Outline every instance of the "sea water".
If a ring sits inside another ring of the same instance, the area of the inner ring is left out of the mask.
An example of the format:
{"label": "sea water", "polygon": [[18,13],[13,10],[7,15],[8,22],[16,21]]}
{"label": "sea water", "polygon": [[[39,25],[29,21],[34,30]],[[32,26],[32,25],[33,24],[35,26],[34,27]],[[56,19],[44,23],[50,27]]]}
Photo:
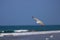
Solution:
{"label": "sea water", "polygon": [[15,25],[5,26],[1,26],[0,24],[0,31],[7,30],[34,30],[39,31],[43,31],[56,30],[60,30],[60,25],[48,25],[44,26],[34,25]]}

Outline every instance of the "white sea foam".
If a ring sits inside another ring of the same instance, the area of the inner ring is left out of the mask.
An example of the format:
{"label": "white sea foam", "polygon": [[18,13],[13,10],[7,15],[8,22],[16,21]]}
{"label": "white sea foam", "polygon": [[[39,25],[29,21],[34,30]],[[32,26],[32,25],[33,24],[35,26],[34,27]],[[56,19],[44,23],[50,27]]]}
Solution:
{"label": "white sea foam", "polygon": [[0,38],[1,36],[10,35],[14,36],[25,35],[31,35],[42,34],[47,34],[56,33],[60,33],[60,30],[56,30],[54,31],[40,31],[36,32],[38,31],[34,32],[29,32],[17,33],[0,33]]}
{"label": "white sea foam", "polygon": [[14,30],[14,32],[28,32],[30,30]]}

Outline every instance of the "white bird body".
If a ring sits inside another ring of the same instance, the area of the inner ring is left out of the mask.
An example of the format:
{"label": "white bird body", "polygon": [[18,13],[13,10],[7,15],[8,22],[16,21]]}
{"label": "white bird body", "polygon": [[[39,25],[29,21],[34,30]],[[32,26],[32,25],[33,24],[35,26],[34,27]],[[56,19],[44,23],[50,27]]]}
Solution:
{"label": "white bird body", "polygon": [[38,18],[32,17],[36,22],[37,24],[44,25],[44,23],[40,20]]}

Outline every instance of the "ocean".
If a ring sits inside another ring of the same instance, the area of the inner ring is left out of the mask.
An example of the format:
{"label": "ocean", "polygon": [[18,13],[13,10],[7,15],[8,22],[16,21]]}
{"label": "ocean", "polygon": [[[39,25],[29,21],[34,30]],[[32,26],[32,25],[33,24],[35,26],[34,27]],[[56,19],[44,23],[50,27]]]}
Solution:
{"label": "ocean", "polygon": [[1,26],[0,24],[0,31],[4,31],[11,30],[9,31],[14,30],[28,30],[41,31],[45,31],[56,30],[60,30],[60,25],[48,25],[44,26],[34,25],[14,25],[16,26],[12,25],[8,26],[7,25],[5,26]]}
{"label": "ocean", "polygon": [[[32,25],[21,25],[23,26],[19,25],[14,25],[16,26],[9,25],[11,26],[0,26],[0,40],[60,40],[60,25],[48,25],[44,26]],[[10,33],[14,31],[11,30],[33,30],[37,32],[30,32],[20,33]],[[6,31],[3,33],[1,33],[1,31]],[[36,31],[40,31],[38,32]],[[56,30],[58,31],[55,31]],[[43,32],[42,33],[42,31],[43,31]],[[9,32],[9,33],[8,34],[8,32]],[[28,34],[29,34],[29,35],[28,36]]]}

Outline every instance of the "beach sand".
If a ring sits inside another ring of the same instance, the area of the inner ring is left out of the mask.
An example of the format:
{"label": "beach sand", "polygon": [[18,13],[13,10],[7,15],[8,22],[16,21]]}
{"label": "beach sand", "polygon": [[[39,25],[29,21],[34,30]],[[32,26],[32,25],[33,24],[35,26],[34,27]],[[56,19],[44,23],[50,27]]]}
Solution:
{"label": "beach sand", "polygon": [[50,33],[44,34],[40,34],[28,35],[18,35],[18,36],[6,35],[2,37],[0,37],[0,40],[60,40],[60,33],[59,32],[57,33]]}

